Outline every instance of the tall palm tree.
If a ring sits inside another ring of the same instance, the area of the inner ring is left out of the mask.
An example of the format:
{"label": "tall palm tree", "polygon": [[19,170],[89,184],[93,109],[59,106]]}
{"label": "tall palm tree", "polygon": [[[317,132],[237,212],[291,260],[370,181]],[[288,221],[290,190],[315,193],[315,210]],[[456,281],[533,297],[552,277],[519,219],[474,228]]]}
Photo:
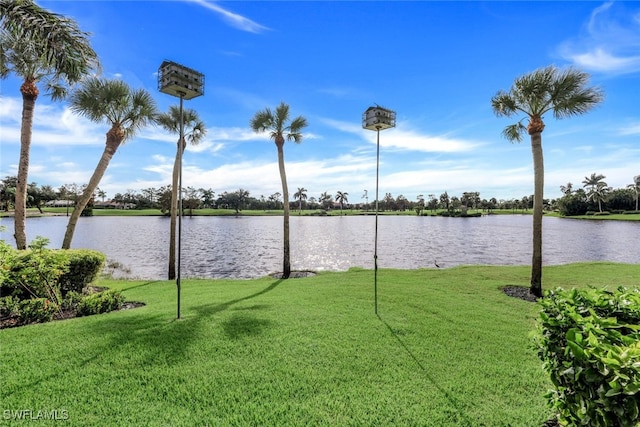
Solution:
{"label": "tall palm tree", "polygon": [[520,142],[525,131],[530,135],[534,170],[533,242],[532,264],[530,292],[537,297],[542,297],[542,228],[544,175],[542,135],[545,125],[543,121],[544,114],[551,112],[556,120],[585,113],[603,100],[603,93],[599,88],[587,87],[590,75],[574,69],[560,70],[552,65],[534,71],[516,79],[508,92],[500,91],[490,100],[494,113],[498,116],[509,116],[524,114],[528,121],[527,127],[521,123],[523,119],[512,125],[507,126],[503,131],[503,135],[511,142]]}
{"label": "tall palm tree", "polygon": [[337,191],[337,193],[335,197],[335,199],[339,204],[340,202],[341,212],[341,216],[343,212],[344,203],[348,203],[348,194],[347,192]]}
{"label": "tall palm tree", "polygon": [[69,250],[78,219],[81,213],[93,195],[108,166],[111,159],[121,144],[134,136],[136,132],[148,124],[153,122],[157,114],[155,101],[146,90],[133,90],[123,81],[98,78],[93,77],[83,81],[82,86],[71,95],[70,102],[70,107],[73,112],[87,118],[95,123],[105,123],[111,126],[106,135],[105,148],[102,155],[69,220],[61,248]]}
{"label": "tall palm tree", "polygon": [[326,209],[328,208],[330,203],[332,199],[332,196],[327,192],[323,192],[320,196],[319,201],[322,206]]}
{"label": "tall palm tree", "polygon": [[560,188],[561,192],[565,195],[569,195],[572,193],[573,189],[573,184],[570,182],[569,181],[565,187],[565,185],[561,185]]}
{"label": "tall palm tree", "polygon": [[[183,129],[185,129],[182,140],[178,137],[176,154],[173,167],[170,215],[170,232],[169,255],[168,279],[173,280],[176,276],[176,222],[178,206],[178,196],[180,161],[185,150],[187,141],[193,145],[197,145],[206,134],[206,128],[204,122],[201,121],[196,111],[189,109],[183,109]],[[180,108],[176,106],[170,106],[169,112],[160,114],[156,118],[156,122],[166,130],[174,134],[180,134]]]}
{"label": "tall palm tree", "polygon": [[634,184],[628,184],[628,188],[632,189],[635,193],[635,209],[636,213],[639,209],[639,205],[640,187],[640,175],[633,177]]}
{"label": "tall palm tree", "polygon": [[302,208],[302,201],[307,199],[307,189],[302,187],[299,187],[297,192],[294,195],[294,199],[298,200],[299,202],[299,212],[301,212]]}
{"label": "tall palm tree", "polygon": [[585,179],[581,182],[583,183],[583,187],[589,187],[589,189],[592,189],[602,184],[607,185],[606,182],[602,181],[607,177],[601,174],[592,173],[590,177],[585,177]]}
{"label": "tall palm tree", "polygon": [[57,101],[65,98],[70,87],[99,66],[97,55],[90,45],[87,33],[80,31],[76,22],[61,15],[50,12],[38,6],[29,0],[0,1],[0,78],[4,79],[11,73],[23,80],[20,90],[23,100],[23,105],[20,140],[21,144],[15,198],[15,216],[14,221],[16,245],[17,249],[26,249],[26,206],[29,160],[35,102],[39,94],[38,84],[43,83],[52,101]]}
{"label": "tall palm tree", "polygon": [[584,187],[588,187],[587,192],[587,199],[598,203],[599,212],[602,212],[602,207],[601,203],[605,199],[608,192],[608,184],[603,180],[607,177],[601,174],[592,173],[590,177],[586,177],[582,182]]}
{"label": "tall palm tree", "polygon": [[299,144],[302,140],[302,135],[301,130],[308,125],[305,117],[299,116],[292,120],[289,119],[289,106],[282,101],[279,106],[273,111],[268,108],[262,111],[258,111],[250,121],[250,126],[254,132],[261,133],[268,131],[277,148],[279,169],[283,192],[284,208],[284,240],[283,279],[289,278],[291,270],[290,257],[289,218],[290,213],[289,202],[289,196],[286,178],[284,159],[284,146],[285,140],[292,141]]}
{"label": "tall palm tree", "polygon": [[277,192],[269,196],[269,201],[273,202],[273,208],[276,209],[278,208],[278,202],[281,196],[281,193]]}

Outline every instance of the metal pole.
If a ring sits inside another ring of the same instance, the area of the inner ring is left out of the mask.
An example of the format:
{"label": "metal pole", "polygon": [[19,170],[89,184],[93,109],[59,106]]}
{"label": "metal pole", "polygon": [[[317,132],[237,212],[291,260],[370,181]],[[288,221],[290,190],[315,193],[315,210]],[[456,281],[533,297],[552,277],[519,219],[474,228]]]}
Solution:
{"label": "metal pole", "polygon": [[177,270],[177,276],[176,280],[177,290],[177,319],[180,319],[181,309],[180,311],[181,293],[181,248],[182,226],[183,207],[182,198],[182,155],[184,148],[184,130],[183,107],[183,98],[184,94],[180,92],[180,122],[179,159],[179,172],[178,195],[178,227]]}
{"label": "metal pole", "polygon": [[375,214],[375,226],[374,249],[374,296],[375,306],[374,310],[376,315],[378,314],[378,307],[377,284],[377,278],[378,266],[377,261],[378,225],[379,197],[379,168],[380,146],[379,141],[380,127],[377,127],[377,148],[376,171],[376,191]]}

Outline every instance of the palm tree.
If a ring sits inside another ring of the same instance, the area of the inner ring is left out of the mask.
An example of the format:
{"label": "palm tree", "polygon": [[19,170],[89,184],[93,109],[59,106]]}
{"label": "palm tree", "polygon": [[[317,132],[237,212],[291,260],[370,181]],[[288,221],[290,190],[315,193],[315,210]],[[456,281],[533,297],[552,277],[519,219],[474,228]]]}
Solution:
{"label": "palm tree", "polygon": [[603,100],[603,94],[600,89],[588,86],[589,74],[570,68],[563,71],[553,66],[549,66],[534,71],[516,79],[508,92],[500,91],[490,100],[495,115],[508,117],[522,113],[529,119],[528,126],[522,124],[522,119],[516,123],[505,128],[502,134],[510,141],[520,142],[525,131],[530,135],[534,170],[533,242],[531,281],[530,292],[537,297],[542,297],[542,231],[544,168],[543,162],[542,135],[545,125],[543,121],[543,115],[551,111],[556,120],[585,113]]}
{"label": "palm tree", "polygon": [[342,214],[344,203],[348,203],[348,194],[347,192],[337,191],[337,193],[335,197],[335,199],[339,204],[340,202],[341,212],[341,216]]}
{"label": "palm tree", "polygon": [[332,197],[328,192],[324,192],[320,195],[319,200],[320,204],[326,209],[328,208],[330,203],[332,199]]}
{"label": "palm tree", "polygon": [[84,81],[81,87],[72,94],[70,101],[70,107],[73,112],[87,118],[95,123],[105,123],[111,126],[106,135],[105,149],[88,184],[84,190],[69,220],[61,248],[69,250],[78,219],[82,211],[91,198],[107,168],[111,159],[121,144],[134,136],[139,129],[154,121],[157,114],[155,101],[149,93],[142,89],[133,91],[125,82],[92,77]]}
{"label": "palm tree", "polygon": [[262,111],[258,111],[250,121],[250,126],[254,132],[261,133],[268,131],[277,148],[279,169],[282,185],[284,205],[284,223],[283,232],[284,236],[283,279],[289,278],[291,270],[290,259],[289,216],[289,199],[284,160],[284,146],[285,140],[292,141],[299,144],[302,140],[302,135],[301,130],[308,125],[305,117],[299,116],[290,121],[289,118],[289,106],[282,101],[279,106],[273,112],[268,108]]}
{"label": "palm tree", "polygon": [[633,177],[634,184],[628,184],[628,188],[633,190],[635,193],[635,211],[638,212],[639,208],[639,204],[638,204],[640,193],[640,175]]}
{"label": "palm tree", "polygon": [[277,209],[278,207],[278,202],[281,196],[281,193],[277,192],[271,195],[270,195],[268,199],[273,202],[274,209]]}
{"label": "palm tree", "polygon": [[298,191],[294,194],[294,199],[299,201],[299,212],[301,212],[302,208],[302,201],[307,199],[307,189],[306,189],[302,187],[298,187]]}
{"label": "palm tree", "polygon": [[565,195],[571,195],[571,194],[573,190],[573,184],[570,182],[569,181],[565,187],[565,185],[561,185],[560,188],[561,192]]}
{"label": "palm tree", "polygon": [[23,100],[23,106],[21,128],[21,144],[15,198],[15,216],[14,221],[16,245],[17,249],[26,249],[26,206],[28,171],[34,109],[36,100],[39,94],[38,84],[43,83],[52,100],[57,101],[65,98],[70,87],[76,83],[98,66],[97,55],[90,45],[87,33],[81,32],[75,21],[61,15],[50,12],[27,0],[13,2],[5,1],[0,2],[0,78],[4,79],[10,74],[14,74],[23,80],[20,90]]}
{"label": "palm tree", "polygon": [[421,215],[421,214],[425,207],[425,203],[424,196],[425,195],[421,194],[417,196],[417,204],[415,208],[417,215]]}
{"label": "palm tree", "polygon": [[[186,141],[193,145],[197,145],[206,134],[205,124],[200,119],[196,111],[189,109],[183,109],[182,123],[184,131],[182,140],[178,137],[176,154],[174,162],[172,178],[170,216],[170,231],[169,254],[168,280],[173,280],[176,276],[176,222],[178,206],[178,192],[179,184],[180,160],[186,148]],[[164,129],[174,134],[180,134],[180,108],[176,106],[170,106],[169,112],[160,114],[156,118],[156,122]]]}
{"label": "palm tree", "polygon": [[103,203],[106,197],[107,193],[99,188],[98,187],[96,193],[99,198],[100,197]]}
{"label": "palm tree", "polygon": [[601,174],[592,173],[591,177],[585,177],[585,180],[582,181],[584,187],[589,187],[587,193],[587,199],[598,203],[599,212],[602,212],[602,207],[601,203],[605,200],[607,194],[610,189],[605,181],[603,181],[606,177]]}

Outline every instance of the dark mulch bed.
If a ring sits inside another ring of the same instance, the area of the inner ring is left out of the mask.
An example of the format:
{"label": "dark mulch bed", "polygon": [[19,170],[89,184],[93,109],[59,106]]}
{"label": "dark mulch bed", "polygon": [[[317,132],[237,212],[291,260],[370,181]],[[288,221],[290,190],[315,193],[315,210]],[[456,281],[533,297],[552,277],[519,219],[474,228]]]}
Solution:
{"label": "dark mulch bed", "polygon": [[[0,329],[12,328],[14,327],[25,326],[19,323],[19,319],[16,317],[9,317],[5,318],[0,318]],[[77,314],[75,310],[62,310],[54,314],[52,321],[63,320],[77,317]],[[145,304],[141,302],[125,302],[120,308],[119,310],[126,310],[144,306]],[[99,292],[107,288],[94,288],[90,290],[94,292]]]}
{"label": "dark mulch bed", "polygon": [[[316,275],[316,273],[312,271],[291,271],[289,278],[289,279],[302,278],[311,277]],[[282,279],[283,272],[277,272],[269,274],[269,278],[270,277],[277,279]]]}
{"label": "dark mulch bed", "polygon": [[509,296],[521,299],[525,301],[531,302],[535,302],[539,299],[535,295],[531,294],[528,287],[518,286],[512,285],[508,285],[502,288],[503,292]]}

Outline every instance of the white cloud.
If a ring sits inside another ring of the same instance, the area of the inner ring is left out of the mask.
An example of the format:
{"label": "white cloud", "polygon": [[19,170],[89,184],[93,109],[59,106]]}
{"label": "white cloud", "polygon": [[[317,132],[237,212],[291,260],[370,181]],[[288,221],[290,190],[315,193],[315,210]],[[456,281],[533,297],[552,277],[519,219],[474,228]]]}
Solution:
{"label": "white cloud", "polygon": [[[380,143],[381,147],[386,147],[412,151],[431,152],[449,153],[470,151],[482,144],[478,143],[444,136],[434,136],[423,134],[410,130],[391,129],[380,135]],[[376,136],[369,136],[368,140],[375,140]]]}
{"label": "white cloud", "polygon": [[[107,130],[103,124],[96,124],[71,112],[68,108],[53,104],[36,103],[34,114],[32,132],[32,145],[102,145],[105,141],[105,134]],[[0,111],[0,125],[2,129],[2,142],[9,144],[19,144],[22,108],[22,103],[15,98],[4,97]]]}
{"label": "white cloud", "polygon": [[205,0],[189,0],[220,15],[229,25],[240,30],[255,33],[259,33],[269,29],[268,28],[250,19],[229,11],[212,2],[208,2]]}
{"label": "white cloud", "polygon": [[619,129],[618,134],[622,136],[627,136],[640,135],[640,122],[635,122],[637,123],[632,123]]}
{"label": "white cloud", "polygon": [[567,53],[566,55],[578,66],[585,69],[602,72],[613,71],[632,72],[640,70],[640,56],[623,57],[619,56],[615,56],[601,47],[584,53]]}
{"label": "white cloud", "polygon": [[560,56],[570,61],[580,68],[597,72],[622,74],[640,72],[640,56],[638,52],[640,48],[640,12],[633,13],[626,9],[635,3],[614,2],[609,1],[594,9],[589,20],[585,25],[583,34],[561,44],[558,49]]}
{"label": "white cloud", "polygon": [[[451,137],[447,135],[429,135],[412,129],[408,123],[398,123],[396,128],[385,130],[380,132],[380,146],[389,149],[412,151],[449,153],[470,151],[484,144],[478,142]],[[377,143],[377,132],[370,131],[353,122],[346,122],[325,118],[320,118],[323,123],[340,131],[355,134],[373,144]]]}

